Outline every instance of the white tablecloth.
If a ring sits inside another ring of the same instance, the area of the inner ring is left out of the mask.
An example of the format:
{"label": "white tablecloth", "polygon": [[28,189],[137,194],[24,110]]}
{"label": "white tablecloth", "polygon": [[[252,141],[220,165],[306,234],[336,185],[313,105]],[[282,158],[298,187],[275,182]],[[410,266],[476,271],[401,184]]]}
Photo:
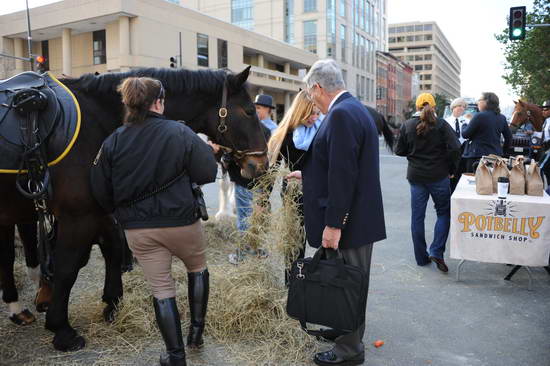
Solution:
{"label": "white tablecloth", "polygon": [[530,266],[548,266],[550,254],[550,197],[545,193],[543,197],[539,197],[523,195],[508,195],[507,200],[499,200],[496,194],[490,195],[478,195],[475,190],[475,178],[463,175],[451,199],[450,258],[496,263],[503,263]]}

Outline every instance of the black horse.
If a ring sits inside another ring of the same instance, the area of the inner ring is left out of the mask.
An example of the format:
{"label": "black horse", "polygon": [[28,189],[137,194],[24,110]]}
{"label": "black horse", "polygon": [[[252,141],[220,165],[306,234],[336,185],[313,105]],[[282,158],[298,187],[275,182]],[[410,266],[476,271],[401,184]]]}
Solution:
{"label": "black horse", "polygon": [[[123,107],[116,87],[126,78],[132,76],[149,76],[160,80],[166,89],[165,114],[168,118],[183,121],[196,132],[204,133],[217,143],[226,147],[234,153],[244,176],[254,177],[264,172],[268,164],[266,143],[251,99],[245,84],[250,67],[238,74],[231,74],[226,71],[150,69],[137,69],[129,72],[98,75],[87,74],[79,78],[67,78],[59,80],[68,87],[75,96],[81,108],[82,120],[80,135],[70,153],[58,164],[50,168],[54,197],[48,204],[58,223],[54,255],[55,269],[52,301],[46,313],[46,328],[56,333],[52,344],[60,351],[77,350],[84,347],[85,341],[70,325],[68,319],[68,304],[70,293],[80,269],[88,262],[93,240],[101,235],[100,247],[106,262],[106,274],[103,301],[107,303],[104,313],[105,319],[112,319],[117,304],[122,297],[121,264],[121,250],[115,243],[120,242],[119,233],[111,218],[105,215],[91,196],[89,182],[89,169],[104,139],[121,125]],[[15,176],[0,174],[0,225],[12,225],[36,220],[33,203],[18,193],[15,187]],[[55,141],[55,131],[50,140]]]}

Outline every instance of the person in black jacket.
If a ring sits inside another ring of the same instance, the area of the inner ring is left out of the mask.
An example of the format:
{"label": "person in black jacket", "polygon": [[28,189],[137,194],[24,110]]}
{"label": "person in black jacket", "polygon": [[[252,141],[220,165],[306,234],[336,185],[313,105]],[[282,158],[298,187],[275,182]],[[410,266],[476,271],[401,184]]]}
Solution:
{"label": "person in black jacket", "polygon": [[154,307],[157,323],[166,345],[167,354],[161,356],[160,365],[185,365],[186,361],[179,314],[177,307],[175,282],[171,274],[172,257],[176,256],[184,262],[188,272],[188,286],[191,323],[187,340],[190,347],[200,347],[203,343],[202,334],[204,329],[209,289],[209,274],[206,266],[205,243],[199,218],[197,203],[192,190],[192,183],[205,184],[216,180],[217,165],[211,148],[186,126],[178,122],[165,119],[162,114],[164,110],[164,90],[160,81],[145,77],[131,77],[123,81],[119,88],[125,108],[124,124],[105,140],[93,164],[91,175],[91,186],[94,197],[107,212],[113,212],[125,231],[129,246],[142,268],[144,275],[152,289]]}
{"label": "person in black jacket", "polygon": [[[420,267],[434,261],[441,272],[449,272],[444,260],[444,253],[450,226],[450,179],[456,171],[460,154],[460,144],[455,133],[446,121],[437,117],[434,110],[436,105],[433,96],[428,93],[421,93],[416,100],[417,113],[412,118],[403,124],[395,153],[400,156],[406,156],[408,161],[407,178],[410,184],[411,196],[411,229],[416,262]],[[437,215],[437,219],[434,230],[434,238],[428,253],[425,237],[424,222],[427,202],[430,195],[433,199]]]}
{"label": "person in black jacket", "polygon": [[[480,113],[476,113],[469,123],[462,125],[462,136],[469,140],[464,150],[463,157],[465,160],[466,172],[474,172],[473,165],[477,161],[483,156],[493,154],[503,156],[503,152],[509,147],[512,139],[512,135],[505,117],[500,113],[498,96],[493,93],[488,92],[484,92],[477,102]],[[501,135],[504,139],[504,147],[501,143]]]}
{"label": "person in black jacket", "polygon": [[[268,149],[270,157],[270,165],[274,165],[279,162],[283,161],[290,171],[302,170],[303,166],[304,157],[309,146],[321,124],[320,116],[319,110],[309,98],[306,92],[302,90],[297,94],[279,126],[269,141],[268,145]],[[296,258],[285,258],[285,284],[288,285],[290,268],[293,259],[304,258],[305,252],[306,239],[304,234],[299,252]],[[300,194],[294,197],[297,210],[301,220],[300,225],[304,227],[303,214],[303,195]],[[282,190],[283,195],[287,189],[287,181],[283,179]]]}

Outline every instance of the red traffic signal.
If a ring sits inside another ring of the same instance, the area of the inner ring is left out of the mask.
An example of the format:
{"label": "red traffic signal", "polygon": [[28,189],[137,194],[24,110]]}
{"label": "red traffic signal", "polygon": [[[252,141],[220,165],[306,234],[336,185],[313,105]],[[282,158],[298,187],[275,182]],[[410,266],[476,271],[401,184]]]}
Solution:
{"label": "red traffic signal", "polygon": [[43,55],[39,55],[35,57],[35,59],[37,71],[42,72],[42,73],[48,70],[47,60],[46,57],[42,56]]}

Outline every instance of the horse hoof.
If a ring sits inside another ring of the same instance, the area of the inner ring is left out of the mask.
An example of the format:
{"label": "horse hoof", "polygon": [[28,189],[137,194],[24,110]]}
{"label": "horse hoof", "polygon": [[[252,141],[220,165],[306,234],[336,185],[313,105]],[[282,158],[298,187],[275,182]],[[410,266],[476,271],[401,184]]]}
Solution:
{"label": "horse hoof", "polygon": [[113,305],[108,305],[104,308],[103,313],[104,320],[108,323],[112,323],[115,321],[116,317],[117,308]]}
{"label": "horse hoof", "polygon": [[27,309],[25,309],[18,314],[14,314],[8,318],[17,325],[21,325],[22,326],[28,325],[32,323],[36,320],[35,316]]}
{"label": "horse hoof", "polygon": [[72,352],[77,351],[85,347],[86,342],[84,338],[77,333],[73,328],[68,331],[61,331],[56,333],[54,337],[53,344],[54,348],[59,351],[66,352]]}

